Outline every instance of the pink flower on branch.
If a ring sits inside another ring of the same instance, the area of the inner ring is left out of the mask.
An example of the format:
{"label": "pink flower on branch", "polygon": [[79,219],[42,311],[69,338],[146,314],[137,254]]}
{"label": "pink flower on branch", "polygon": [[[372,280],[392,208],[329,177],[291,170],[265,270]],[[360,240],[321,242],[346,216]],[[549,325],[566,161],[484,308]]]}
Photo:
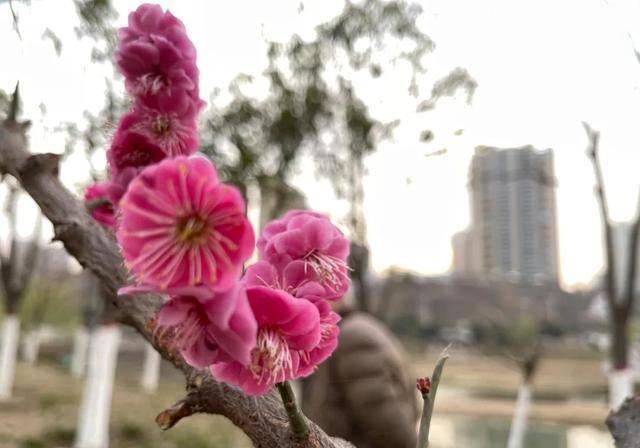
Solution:
{"label": "pink flower on branch", "polygon": [[[161,339],[168,339],[175,348],[179,350],[187,363],[195,367],[202,368],[221,361],[249,364],[251,359],[251,352],[256,343],[257,326],[242,283],[238,282],[225,292],[215,292],[205,287],[191,287],[175,288],[168,291],[169,299],[162,307],[157,316],[158,331]],[[160,292],[151,287],[127,287],[118,292],[122,294],[145,292]]]}
{"label": "pink flower on branch", "polygon": [[248,267],[243,279],[247,286],[264,286],[285,291],[297,298],[303,298],[314,302],[323,298],[325,294],[325,288],[318,282],[318,278],[314,271],[306,268],[306,263],[301,260],[296,260],[285,263],[284,267],[277,268],[276,266],[265,260],[261,260]]}
{"label": "pink flower on branch", "polygon": [[260,395],[266,393],[274,384],[299,377],[299,369],[301,362],[300,352],[312,351],[321,340],[319,313],[315,305],[308,301],[295,298],[286,292],[262,286],[247,287],[247,296],[258,325],[257,343],[251,354],[251,361],[247,366],[235,361],[215,363],[210,368],[213,375],[218,379],[241,388],[248,395]]}
{"label": "pink flower on branch", "polygon": [[349,286],[348,269],[346,263],[349,250],[349,242],[340,230],[329,221],[325,216],[315,212],[296,211],[288,212],[284,217],[269,224],[258,242],[258,247],[263,258],[275,264],[283,265],[287,259],[304,261],[307,270],[311,270],[315,273],[317,280],[325,289],[324,298],[330,300],[340,299],[346,292]]}
{"label": "pink flower on branch", "polygon": [[219,182],[215,168],[208,159],[200,157],[177,157],[146,168],[130,185],[120,204],[122,217],[117,236],[127,266],[140,283],[154,285],[163,290],[178,286],[194,286],[203,284],[217,290],[227,289],[239,278],[243,263],[252,254],[254,243],[253,229],[244,214],[245,204],[237,189]]}
{"label": "pink flower on branch", "polygon": [[339,328],[337,324],[340,320],[340,316],[331,309],[331,305],[325,300],[314,302],[319,311],[320,327],[321,339],[317,346],[310,350],[300,352],[299,355],[301,360],[298,371],[299,377],[305,377],[313,373],[318,365],[325,361],[335,350],[338,344]]}
{"label": "pink flower on branch", "polygon": [[113,139],[111,146],[107,152],[107,159],[109,166],[110,175],[113,177],[117,176],[123,171],[129,168],[140,169],[158,162],[165,158],[166,154],[160,146],[153,140],[145,135],[127,130],[118,130]]}
{"label": "pink flower on branch", "polygon": [[183,23],[169,12],[164,12],[160,6],[144,4],[129,15],[128,26],[119,30],[119,44],[116,54],[116,62],[120,72],[124,75],[126,88],[130,93],[138,97],[155,96],[171,97],[181,90],[188,93],[195,101],[199,101],[198,94],[198,70],[196,66],[196,51],[194,45],[188,38]]}

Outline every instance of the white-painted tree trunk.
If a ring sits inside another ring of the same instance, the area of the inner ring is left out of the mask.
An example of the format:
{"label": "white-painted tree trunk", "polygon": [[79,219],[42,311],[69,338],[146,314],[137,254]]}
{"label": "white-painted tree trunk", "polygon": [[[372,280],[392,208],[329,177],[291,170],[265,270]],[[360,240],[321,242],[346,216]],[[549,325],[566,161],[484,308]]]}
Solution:
{"label": "white-painted tree trunk", "polygon": [[39,353],[40,343],[40,333],[39,329],[35,329],[28,332],[23,339],[22,344],[22,355],[24,360],[28,363],[33,365],[37,363]]}
{"label": "white-painted tree trunk", "polygon": [[158,389],[161,361],[161,356],[148,342],[145,347],[144,365],[143,366],[141,380],[141,386],[144,391],[148,393],[153,393]]}
{"label": "white-painted tree trunk", "polygon": [[16,361],[19,339],[19,331],[20,323],[17,315],[11,314],[5,317],[2,326],[0,337],[0,401],[10,399],[12,395],[13,384],[15,372]]}
{"label": "white-painted tree trunk", "polygon": [[120,340],[120,328],[116,325],[100,325],[92,332],[89,345],[89,358],[87,375],[80,407],[76,437],[74,448],[108,448],[109,442],[109,420],[113,386],[117,360],[118,348]]}
{"label": "white-painted tree trunk", "polygon": [[608,373],[609,391],[609,406],[611,410],[616,410],[619,408],[626,398],[632,396],[634,383],[633,372],[629,367],[625,369],[613,369]]}
{"label": "white-painted tree trunk", "polygon": [[524,443],[524,439],[526,431],[527,422],[531,401],[531,385],[525,381],[519,388],[517,398],[517,400],[511,425],[507,444],[507,448],[522,448]]}
{"label": "white-painted tree trunk", "polygon": [[87,357],[89,345],[90,335],[86,327],[80,326],[74,331],[73,345],[73,349],[70,368],[72,375],[76,378],[82,378],[85,373],[87,361]]}

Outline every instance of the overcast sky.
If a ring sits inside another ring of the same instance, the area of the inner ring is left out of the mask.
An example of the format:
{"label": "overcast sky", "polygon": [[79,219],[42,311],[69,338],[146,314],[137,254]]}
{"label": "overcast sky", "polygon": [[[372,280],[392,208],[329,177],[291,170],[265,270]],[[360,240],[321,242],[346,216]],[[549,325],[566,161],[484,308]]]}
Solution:
{"label": "overcast sky", "polygon": [[[640,139],[637,122],[640,115],[640,67],[633,53],[629,33],[640,38],[640,3],[595,0],[553,1],[436,0],[421,2],[425,11],[419,25],[437,44],[436,50],[428,59],[429,73],[421,83],[424,91],[434,78],[457,66],[464,66],[479,83],[472,106],[467,106],[461,97],[446,101],[434,112],[416,115],[414,100],[405,92],[409,74],[405,67],[388,67],[382,80],[357,82],[356,87],[376,118],[404,120],[393,139],[380,145],[378,152],[368,160],[365,208],[374,269],[381,272],[393,267],[433,275],[448,271],[451,261],[450,235],[468,226],[469,215],[466,177],[470,157],[476,145],[517,146],[528,144],[555,150],[558,187],[558,221],[562,278],[568,287],[588,283],[601,267],[602,257],[599,218],[593,192],[593,174],[584,152],[587,143],[580,121],[588,121],[600,131],[603,162],[614,219],[623,220],[632,218],[639,183]],[[98,110],[103,103],[104,76],[109,74],[109,66],[89,64],[91,42],[75,38],[76,15],[72,0],[33,0],[30,7],[17,5],[23,41],[16,38],[7,3],[0,4],[0,89],[9,90],[20,79],[26,116],[34,120],[31,143],[35,151],[63,152],[64,135],[54,130],[61,121],[81,121],[84,110]],[[183,20],[197,48],[203,96],[217,87],[224,88],[237,73],[260,74],[266,63],[264,39],[287,41],[293,32],[312,38],[314,25],[335,15],[342,9],[342,1],[307,2],[300,13],[299,1],[227,1],[158,1]],[[303,163],[294,182],[307,193],[312,206],[340,218],[344,208],[337,205],[327,182],[318,182],[309,163]],[[78,153],[66,161],[61,175],[73,189],[86,180],[88,165]],[[62,55],[56,56],[51,41],[40,38],[48,26],[63,40]],[[117,0],[118,24],[124,24],[127,13],[141,2]],[[430,127],[437,138],[427,146],[418,142],[419,131]],[[25,200],[21,210],[23,222],[31,222],[34,213]],[[425,157],[426,153],[447,147],[445,156]],[[462,136],[453,134],[458,129],[464,129]]]}

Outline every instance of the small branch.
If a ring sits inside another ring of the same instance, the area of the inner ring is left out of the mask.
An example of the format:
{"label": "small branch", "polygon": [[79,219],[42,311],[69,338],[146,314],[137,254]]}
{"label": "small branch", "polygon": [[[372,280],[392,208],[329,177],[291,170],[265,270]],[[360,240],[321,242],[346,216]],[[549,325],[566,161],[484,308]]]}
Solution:
{"label": "small branch", "polygon": [[419,428],[417,448],[427,448],[429,445],[429,435],[430,425],[434,407],[436,395],[445,362],[450,356],[447,354],[448,346],[443,352],[441,356],[436,363],[431,379],[427,378],[418,379],[418,389],[421,391],[424,402],[423,410]]}
{"label": "small branch", "polygon": [[602,171],[599,158],[599,133],[590,127],[588,123],[582,122],[589,141],[589,147],[587,152],[592,162],[596,181],[596,192],[601,213],[601,217],[605,240],[605,252],[606,272],[605,276],[606,280],[607,300],[612,314],[617,308],[615,281],[615,264],[613,236],[609,211],[608,202],[606,196]]}
{"label": "small branch", "polygon": [[309,437],[309,429],[306,420],[304,416],[297,405],[294,392],[289,382],[285,381],[276,385],[282,399],[283,404],[289,420],[292,431],[298,440],[303,440]]}
{"label": "small branch", "polygon": [[638,249],[638,245],[640,241],[640,192],[638,195],[638,202],[636,216],[631,229],[628,269],[627,276],[627,285],[625,293],[625,299],[623,304],[624,314],[631,315],[635,297],[637,265]]}
{"label": "small branch", "polygon": [[8,121],[16,122],[18,117],[20,105],[19,82],[17,82],[12,96],[7,118]]}
{"label": "small branch", "polygon": [[18,18],[17,14],[14,9],[13,2],[13,0],[9,0],[9,6],[12,17],[14,30],[18,36],[21,42],[23,40],[19,29],[18,22]]}
{"label": "small branch", "polygon": [[157,416],[155,421],[162,430],[167,430],[171,428],[182,419],[192,415],[195,413],[187,399],[184,399],[179,401],[175,404],[162,412]]}

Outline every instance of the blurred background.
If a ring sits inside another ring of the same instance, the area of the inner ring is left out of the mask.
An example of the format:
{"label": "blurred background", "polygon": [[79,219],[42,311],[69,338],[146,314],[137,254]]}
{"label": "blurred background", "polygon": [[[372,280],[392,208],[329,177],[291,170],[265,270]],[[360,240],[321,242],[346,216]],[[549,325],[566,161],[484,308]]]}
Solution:
{"label": "blurred background", "polygon": [[[399,340],[405,354],[404,366],[410,377],[427,376],[443,347],[453,343],[438,397],[431,435],[433,447],[511,447],[605,448],[614,446],[604,424],[608,412],[629,395],[640,376],[639,326],[633,305],[637,291],[638,203],[640,140],[636,121],[640,113],[639,2],[606,0],[528,1],[428,0],[415,2],[374,0],[370,1],[157,1],[181,19],[197,49],[202,95],[208,104],[201,118],[201,152],[212,158],[224,179],[238,185],[247,199],[251,219],[257,229],[289,209],[309,207],[329,214],[352,239],[350,306],[374,317]],[[115,326],[109,309],[101,307],[100,288],[52,238],[52,228],[30,199],[8,178],[0,183],[0,252],[3,260],[0,350],[0,446],[25,448],[83,446],[82,431],[95,432],[88,420],[106,420],[109,429],[97,446],[126,447],[249,447],[247,438],[222,417],[195,416],[163,434],[153,418],[182,395],[183,379],[128,328]],[[0,106],[4,111],[17,81],[20,85],[22,116],[32,120],[31,151],[65,153],[59,177],[79,197],[87,185],[106,176],[105,150],[120,115],[127,107],[122,81],[112,63],[118,28],[141,2],[125,0],[0,0]],[[105,408],[90,410],[91,392],[109,398]]]}

